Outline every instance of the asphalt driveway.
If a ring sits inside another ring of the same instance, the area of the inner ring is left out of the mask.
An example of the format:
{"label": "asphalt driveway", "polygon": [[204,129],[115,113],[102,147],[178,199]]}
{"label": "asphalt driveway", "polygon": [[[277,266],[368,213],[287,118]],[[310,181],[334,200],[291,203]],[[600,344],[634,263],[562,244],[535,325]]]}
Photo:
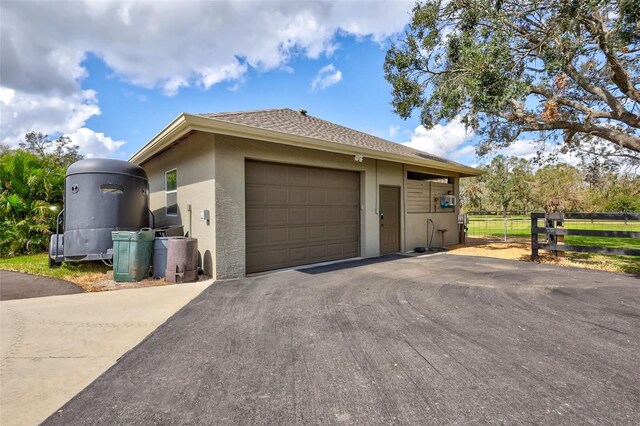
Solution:
{"label": "asphalt driveway", "polygon": [[212,285],[45,422],[49,424],[333,424],[452,424],[494,423],[513,424],[640,424],[640,279],[608,273],[494,259],[441,255],[423,258],[388,258],[381,261],[278,273]]}
{"label": "asphalt driveway", "polygon": [[0,301],[61,295],[69,294],[82,293],[84,290],[80,287],[70,282],[53,278],[5,270],[0,270]]}

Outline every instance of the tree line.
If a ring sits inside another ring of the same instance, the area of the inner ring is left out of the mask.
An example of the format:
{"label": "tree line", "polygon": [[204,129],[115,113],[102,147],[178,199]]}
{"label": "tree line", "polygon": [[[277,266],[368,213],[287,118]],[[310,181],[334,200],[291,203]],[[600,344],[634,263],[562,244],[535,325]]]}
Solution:
{"label": "tree line", "polygon": [[17,150],[0,144],[0,257],[25,254],[40,253],[47,250],[50,236],[55,228],[56,216],[62,208],[64,187],[64,180],[67,167],[82,158],[77,147],[67,136],[61,136],[55,139],[41,133],[31,132],[25,135],[25,140]]}
{"label": "tree line", "polygon": [[537,168],[535,162],[521,158],[498,155],[489,162],[480,166],[484,172],[482,176],[462,179],[460,186],[460,201],[463,211],[498,211],[506,215],[509,211],[584,212],[640,212],[640,178],[635,169],[620,170],[619,164],[613,164],[602,158],[574,166],[565,163],[547,164]]}

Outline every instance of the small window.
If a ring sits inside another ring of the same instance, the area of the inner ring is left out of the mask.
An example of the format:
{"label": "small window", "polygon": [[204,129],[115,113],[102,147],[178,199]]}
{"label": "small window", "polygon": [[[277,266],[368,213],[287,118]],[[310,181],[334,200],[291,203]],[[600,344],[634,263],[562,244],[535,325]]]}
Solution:
{"label": "small window", "polygon": [[124,192],[124,188],[122,185],[116,184],[102,184],[100,187],[102,192],[104,193],[108,193],[121,194]]}
{"label": "small window", "polygon": [[171,216],[175,216],[178,214],[177,197],[177,169],[166,171],[165,176],[165,181],[166,215]]}

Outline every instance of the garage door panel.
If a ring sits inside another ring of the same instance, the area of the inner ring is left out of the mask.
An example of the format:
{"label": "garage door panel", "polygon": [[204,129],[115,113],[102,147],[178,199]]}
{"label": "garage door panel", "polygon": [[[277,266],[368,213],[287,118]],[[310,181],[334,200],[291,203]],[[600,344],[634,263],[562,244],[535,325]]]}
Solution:
{"label": "garage door panel", "polygon": [[307,233],[309,240],[315,240],[324,239],[325,237],[325,226],[311,226],[307,228]]}
{"label": "garage door panel", "polygon": [[340,238],[342,235],[342,226],[340,225],[330,225],[325,227],[326,230],[325,235],[327,239],[333,239]]}
{"label": "garage door panel", "polygon": [[246,192],[246,228],[247,273],[336,259],[359,256],[359,225],[360,215],[359,174],[354,172],[247,161],[246,166],[247,187]]}
{"label": "garage door panel", "polygon": [[267,235],[266,242],[267,245],[274,245],[280,243],[284,243],[288,242],[288,228],[270,228],[272,229],[267,229],[266,234]]}
{"label": "garage door panel", "polygon": [[359,218],[360,212],[359,208],[343,208],[342,212],[343,220],[346,221],[350,222],[357,223],[359,222]]}
{"label": "garage door panel", "polygon": [[264,265],[263,260],[263,256],[262,252],[257,252],[251,253],[247,252],[246,255],[246,260],[247,264],[255,265],[253,266],[256,268],[262,268]]}
{"label": "garage door panel", "polygon": [[308,227],[297,227],[293,228],[288,228],[288,241],[292,243],[297,243],[307,241],[309,237]]}
{"label": "garage door panel", "polygon": [[269,185],[288,185],[288,179],[287,166],[285,165],[263,163],[260,167],[264,167],[264,176],[265,178],[263,182]]}
{"label": "garage door panel", "polygon": [[334,243],[332,244],[328,244],[327,247],[327,256],[333,258],[337,257],[341,257],[342,253],[342,243]]}
{"label": "garage door panel", "polygon": [[266,229],[247,229],[246,234],[247,244],[255,247],[259,247],[267,245],[267,233]]}
{"label": "garage door panel", "polygon": [[299,248],[295,248],[289,249],[288,260],[288,262],[295,263],[302,261],[303,261],[308,258],[308,251],[307,247],[297,247]]}
{"label": "garage door panel", "polygon": [[343,215],[342,208],[338,207],[329,207],[327,208],[326,209],[326,221],[330,223],[341,223],[343,220]]}
{"label": "garage door panel", "polygon": [[250,167],[245,167],[245,183],[248,187],[253,184],[263,184],[266,178],[265,175],[265,168],[263,164],[256,163]]}
{"label": "garage door panel", "polygon": [[309,258],[314,261],[319,261],[325,259],[327,256],[327,250],[326,245],[322,245],[318,246],[315,246],[309,247]]}
{"label": "garage door panel", "polygon": [[336,206],[343,205],[347,205],[351,206],[359,204],[359,200],[353,190],[341,190],[332,190],[327,204]]}
{"label": "garage door panel", "polygon": [[267,220],[266,222],[266,226],[279,226],[286,225],[288,220],[288,213],[287,208],[281,207],[277,208],[271,207],[267,208],[267,212],[266,216]]}
{"label": "garage door panel", "polygon": [[357,243],[350,242],[352,243],[343,243],[343,252],[345,257],[354,257],[358,255],[358,247]]}
{"label": "garage door panel", "polygon": [[288,203],[308,205],[309,200],[309,191],[304,188],[290,187],[288,190]]}
{"label": "garage door panel", "polygon": [[317,206],[323,206],[327,204],[327,196],[328,194],[326,189],[308,189],[309,197],[309,204]]}
{"label": "garage door panel", "polygon": [[266,200],[263,202],[269,205],[280,205],[287,204],[288,200],[288,188],[285,186],[272,186],[266,188]]}
{"label": "garage door panel", "polygon": [[308,186],[308,169],[301,167],[287,167],[288,177],[287,181],[288,185],[299,186]]}
{"label": "garage door panel", "polygon": [[262,207],[246,207],[246,222],[248,227],[263,226],[267,224],[267,218],[266,209]]}
{"label": "garage door panel", "polygon": [[305,224],[309,223],[308,212],[309,209],[306,207],[290,207],[288,213],[289,214],[288,221],[289,225],[298,225]]}
{"label": "garage door panel", "polygon": [[267,198],[266,193],[266,188],[261,185],[250,184],[252,185],[247,184],[246,189],[246,197],[248,200],[252,200],[252,204],[261,205],[265,203]]}
{"label": "garage door panel", "polygon": [[309,219],[310,223],[324,223],[326,220],[326,208],[324,207],[314,207],[309,210]]}
{"label": "garage door panel", "polygon": [[353,225],[343,225],[342,228],[342,235],[344,238],[351,239],[355,239],[359,234],[359,225],[355,224]]}
{"label": "garage door panel", "polygon": [[308,186],[312,188],[319,188],[323,187],[326,181],[326,170],[319,168],[305,168],[307,174],[308,180]]}
{"label": "garage door panel", "polygon": [[277,266],[286,264],[288,259],[288,249],[284,248],[277,250],[271,250],[265,253],[264,259],[267,259],[267,264],[271,264]]}

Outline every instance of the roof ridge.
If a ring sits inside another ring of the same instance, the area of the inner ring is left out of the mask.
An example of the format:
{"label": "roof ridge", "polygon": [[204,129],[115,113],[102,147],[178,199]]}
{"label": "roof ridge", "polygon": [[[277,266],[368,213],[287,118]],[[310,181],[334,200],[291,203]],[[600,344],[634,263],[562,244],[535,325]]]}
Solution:
{"label": "roof ridge", "polygon": [[317,120],[328,124],[332,126],[338,126],[349,131],[355,132],[365,136],[374,138],[385,143],[403,146],[406,149],[408,149],[418,154],[426,154],[444,161],[448,163],[462,164],[428,152],[419,150],[406,145],[406,143],[398,142],[391,141],[381,137],[355,129],[347,127],[343,125],[336,123],[308,114],[304,117],[308,118],[312,118]]}
{"label": "roof ridge", "polygon": [[284,111],[288,110],[293,111],[292,109],[287,107],[281,108],[260,109],[252,110],[235,111],[227,112],[220,112],[198,113],[194,115],[202,115],[206,116],[217,115],[222,115],[226,116],[231,115],[237,115],[251,113],[267,112],[274,111]]}

